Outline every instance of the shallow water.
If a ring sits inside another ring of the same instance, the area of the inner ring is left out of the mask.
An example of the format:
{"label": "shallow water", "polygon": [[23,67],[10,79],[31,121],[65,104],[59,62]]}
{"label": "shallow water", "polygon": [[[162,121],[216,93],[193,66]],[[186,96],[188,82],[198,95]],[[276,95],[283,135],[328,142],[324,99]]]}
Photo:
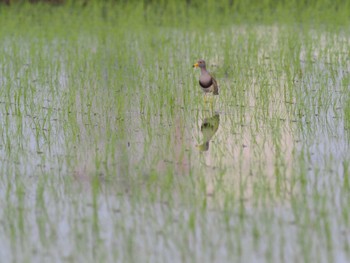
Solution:
{"label": "shallow water", "polygon": [[[200,52],[193,42],[207,42],[207,37],[178,33],[180,37],[155,33],[151,42],[145,34],[130,34],[130,50],[120,51],[124,41],[113,50],[113,35],[102,44],[96,39],[85,36],[78,37],[84,44],[57,39],[48,44],[31,40],[12,46],[16,39],[10,38],[3,43],[5,55],[1,55],[0,130],[0,154],[1,164],[0,195],[1,199],[0,258],[9,261],[95,261],[204,262],[288,262],[292,261],[345,262],[349,260],[349,148],[349,139],[344,108],[349,101],[349,83],[344,81],[350,69],[349,61],[340,55],[350,45],[349,38],[317,32],[306,33],[274,28],[254,28],[231,30],[211,34],[222,36],[221,40],[207,46]],[[197,81],[199,72],[191,70],[192,57],[190,53],[213,58],[209,66],[213,70],[220,85],[220,95],[211,103],[204,103]],[[296,38],[293,48],[287,46],[289,32]],[[160,38],[167,42],[161,51],[156,44]],[[184,57],[180,60],[173,51],[174,47]]]}

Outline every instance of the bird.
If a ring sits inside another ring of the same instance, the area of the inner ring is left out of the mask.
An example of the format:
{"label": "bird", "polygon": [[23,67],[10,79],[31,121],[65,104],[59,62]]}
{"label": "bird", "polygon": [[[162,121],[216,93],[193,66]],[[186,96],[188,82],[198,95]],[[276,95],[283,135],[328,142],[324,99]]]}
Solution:
{"label": "bird", "polygon": [[206,64],[204,60],[200,59],[193,65],[194,68],[198,68],[198,66],[201,70],[201,74],[199,78],[199,83],[203,92],[205,93],[205,95],[212,92],[214,96],[219,94],[218,87],[218,85],[214,77],[208,72],[206,68]]}
{"label": "bird", "polygon": [[203,152],[204,151],[208,151],[209,147],[209,143],[210,141],[217,131],[220,123],[220,115],[217,113],[216,112],[213,116],[204,119],[201,125],[201,130],[203,137],[203,142],[202,144],[197,146],[198,149]]}

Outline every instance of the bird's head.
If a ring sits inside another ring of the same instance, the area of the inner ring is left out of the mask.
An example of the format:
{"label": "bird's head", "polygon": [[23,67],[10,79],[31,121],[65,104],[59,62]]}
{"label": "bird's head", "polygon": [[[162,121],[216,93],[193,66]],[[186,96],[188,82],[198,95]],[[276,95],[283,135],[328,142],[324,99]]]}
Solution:
{"label": "bird's head", "polygon": [[192,66],[195,68],[199,67],[200,68],[205,68],[206,66],[206,64],[204,60],[199,60]]}

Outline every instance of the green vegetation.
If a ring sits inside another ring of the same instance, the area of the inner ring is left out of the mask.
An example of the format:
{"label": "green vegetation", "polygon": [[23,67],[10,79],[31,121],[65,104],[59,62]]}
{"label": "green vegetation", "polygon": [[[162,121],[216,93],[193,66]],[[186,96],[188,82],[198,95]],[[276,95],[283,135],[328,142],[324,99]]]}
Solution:
{"label": "green vegetation", "polygon": [[[0,173],[0,248],[0,258],[5,262],[69,261],[94,262],[337,262],[350,260],[349,218],[350,120],[349,58],[350,40],[348,3],[312,0],[304,4],[294,1],[277,4],[273,1],[234,1],[215,4],[211,1],[165,2],[159,5],[151,1],[89,2],[83,7],[81,2],[68,1],[61,5],[17,1],[8,6],[0,5]],[[203,102],[203,95],[198,84],[198,72],[192,69],[193,62],[202,57],[220,85],[220,94],[211,104]]]}

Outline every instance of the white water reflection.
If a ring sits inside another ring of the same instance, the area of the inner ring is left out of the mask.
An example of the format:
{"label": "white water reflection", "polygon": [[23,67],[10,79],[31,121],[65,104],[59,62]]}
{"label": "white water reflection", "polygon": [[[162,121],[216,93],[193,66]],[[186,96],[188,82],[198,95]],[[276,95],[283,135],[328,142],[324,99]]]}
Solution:
{"label": "white water reflection", "polygon": [[[249,80],[242,84],[233,79],[220,78],[222,91],[213,109],[197,101],[200,92],[183,93],[184,85],[180,86],[172,105],[167,99],[157,104],[150,95],[130,92],[124,87],[115,91],[88,79],[83,81],[82,87],[68,86],[72,83],[63,58],[61,72],[52,66],[57,85],[34,81],[38,76],[36,71],[26,82],[15,82],[9,93],[1,90],[0,117],[1,198],[3,207],[0,216],[3,226],[0,230],[0,257],[10,261],[43,260],[92,261],[122,262],[147,260],[153,262],[182,261],[190,256],[193,261],[208,262],[229,262],[233,259],[244,262],[302,261],[307,257],[316,262],[324,260],[342,262],[349,258],[342,244],[349,245],[346,205],[348,198],[343,182],[349,160],[349,139],[344,128],[343,113],[344,99],[349,93],[342,80],[349,68],[330,66],[328,54],[313,50],[311,63],[303,48],[298,55],[302,72],[295,75],[292,89],[287,89],[289,76],[276,67],[268,56],[279,43],[276,39],[271,46],[263,45],[258,54],[258,64],[270,70],[268,74],[252,69],[244,76]],[[320,77],[325,74],[330,80],[326,85],[320,85]],[[75,88],[79,90],[70,98],[65,92]],[[11,65],[9,70],[25,74],[25,68],[18,70]],[[340,49],[343,53],[347,42],[343,38]],[[0,85],[12,83],[0,77]],[[123,96],[126,102],[122,103],[113,97]],[[27,88],[27,101],[24,100],[24,83]],[[183,103],[183,97],[189,95],[188,105]],[[274,36],[279,33],[273,28],[270,33]],[[152,95],[162,94],[162,88]],[[330,244],[331,249],[324,249],[325,244]],[[133,79],[133,71],[126,77]],[[241,96],[233,96],[238,89]],[[170,113],[164,107],[172,107]],[[116,103],[107,104],[108,99]]]}

